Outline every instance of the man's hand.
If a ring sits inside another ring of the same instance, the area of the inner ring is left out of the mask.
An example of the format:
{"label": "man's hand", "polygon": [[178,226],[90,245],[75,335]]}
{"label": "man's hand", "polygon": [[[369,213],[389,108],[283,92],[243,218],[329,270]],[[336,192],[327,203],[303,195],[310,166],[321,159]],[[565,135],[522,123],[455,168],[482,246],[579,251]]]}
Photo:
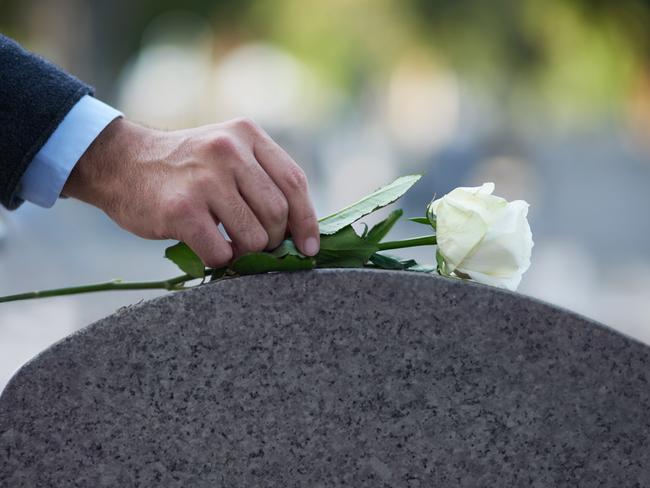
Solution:
{"label": "man's hand", "polygon": [[[319,232],[317,219],[310,198],[305,174],[286,152],[252,121],[244,119],[182,131],[164,132],[142,127],[120,118],[112,122],[91,145],[76,165],[63,190],[64,195],[82,200],[100,208],[122,227],[139,236],[152,239],[176,239],[185,242],[198,254],[206,265],[212,267],[223,267],[233,258],[246,252],[274,249],[289,231],[300,251],[307,255],[315,255],[319,249]],[[216,226],[223,224],[231,241],[223,237]]]}

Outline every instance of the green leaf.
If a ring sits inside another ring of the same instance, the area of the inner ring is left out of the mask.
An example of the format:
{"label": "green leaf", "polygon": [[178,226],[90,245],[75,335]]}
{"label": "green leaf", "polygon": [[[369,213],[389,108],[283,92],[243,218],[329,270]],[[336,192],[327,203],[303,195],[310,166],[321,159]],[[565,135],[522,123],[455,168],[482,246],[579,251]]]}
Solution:
{"label": "green leaf", "polygon": [[201,259],[184,243],[180,242],[175,245],[168,247],[165,251],[165,257],[173,262],[184,272],[195,278],[203,278],[205,275],[205,267]]}
{"label": "green leaf", "polygon": [[429,221],[426,217],[411,217],[413,218],[408,218],[408,220],[413,222],[429,226],[431,225]]}
{"label": "green leaf", "polygon": [[363,222],[360,224],[364,226],[364,229],[361,236],[362,239],[366,239],[369,230],[368,225],[364,222]]}
{"label": "green leaf", "polygon": [[301,253],[296,247],[294,241],[291,239],[285,239],[279,246],[270,253],[274,256],[280,258],[289,255],[305,258],[306,256]]}
{"label": "green leaf", "polygon": [[321,236],[321,241],[320,248],[327,250],[342,250],[365,249],[378,248],[374,244],[370,243],[358,236],[354,229],[350,224],[331,235],[325,235]]}
{"label": "green leaf", "polygon": [[375,253],[370,257],[370,261],[376,266],[383,269],[400,270],[409,269],[417,265],[416,261],[411,259],[407,260],[401,260],[393,256],[386,254],[379,253]]}
{"label": "green leaf", "polygon": [[351,224],[362,217],[371,213],[394,202],[407,192],[421,177],[421,175],[409,175],[398,178],[390,184],[377,190],[353,204],[333,214],[319,220],[320,228],[320,233],[326,235],[331,235]]}
{"label": "green leaf", "polygon": [[372,243],[370,243],[358,236],[350,224],[332,235],[321,235],[320,250],[316,257],[316,262],[319,267],[361,267],[367,263],[371,255],[378,251],[378,247]]}
{"label": "green leaf", "polygon": [[433,221],[430,220],[426,217],[418,217],[410,218],[407,220],[417,223],[429,226],[429,227],[433,227],[434,231],[436,228],[436,222],[435,215],[431,214],[433,215]]}
{"label": "green leaf", "polygon": [[387,218],[374,226],[372,228],[365,237],[366,240],[373,243],[379,243],[388,233],[403,214],[403,210],[399,209],[391,212]]}
{"label": "green leaf", "polygon": [[270,253],[262,252],[251,252],[243,255],[236,259],[231,265],[232,270],[241,275],[246,275],[277,271],[293,271],[314,269],[315,265],[315,258],[304,258],[294,255],[287,255],[283,258],[279,258]]}

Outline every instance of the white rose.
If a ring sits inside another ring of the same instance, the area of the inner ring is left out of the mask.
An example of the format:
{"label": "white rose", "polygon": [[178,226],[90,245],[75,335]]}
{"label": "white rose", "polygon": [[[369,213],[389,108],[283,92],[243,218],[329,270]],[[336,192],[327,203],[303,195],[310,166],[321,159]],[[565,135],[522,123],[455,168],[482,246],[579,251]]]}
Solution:
{"label": "white rose", "polygon": [[481,187],[465,188],[457,188],[443,197],[432,202],[428,210],[436,216],[438,250],[443,258],[447,273],[456,272],[457,276],[467,275],[475,281],[515,291],[521,280],[522,274],[528,269],[533,245],[532,234],[527,219],[528,203],[521,200],[509,202],[502,198],[493,195],[494,183],[484,183]]}

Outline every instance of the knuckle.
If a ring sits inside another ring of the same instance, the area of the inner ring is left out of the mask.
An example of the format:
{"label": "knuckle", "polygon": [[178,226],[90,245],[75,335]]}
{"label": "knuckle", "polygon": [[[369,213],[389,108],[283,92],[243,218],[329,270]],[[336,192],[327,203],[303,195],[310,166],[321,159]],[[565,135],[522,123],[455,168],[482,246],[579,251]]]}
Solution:
{"label": "knuckle", "polygon": [[277,197],[269,202],[269,211],[270,217],[274,223],[283,223],[287,220],[289,212],[289,206],[287,200],[283,197]]}
{"label": "knuckle", "polygon": [[226,206],[228,210],[232,215],[232,220],[235,222],[241,222],[248,223],[250,220],[250,211],[248,208],[239,197],[231,194],[226,199]]}
{"label": "knuckle", "polygon": [[285,175],[285,181],[290,190],[295,191],[303,191],[307,189],[307,178],[304,172],[300,167],[296,166],[291,166],[287,171]]}
{"label": "knuckle", "polygon": [[206,143],[207,149],[209,153],[221,156],[232,156],[238,154],[239,150],[236,139],[232,135],[226,134],[219,134],[209,138]]}
{"label": "knuckle", "polygon": [[261,129],[259,125],[252,119],[248,117],[241,117],[234,120],[234,125],[248,133],[260,133]]}
{"label": "knuckle", "polygon": [[237,199],[232,199],[228,205],[229,211],[231,215],[233,223],[237,222],[234,239],[242,250],[246,252],[263,250],[268,245],[268,235],[264,229],[255,219],[254,215],[247,206]]}
{"label": "knuckle", "polygon": [[268,234],[261,228],[255,230],[251,230],[247,232],[241,236],[241,246],[244,251],[249,252],[254,252],[263,251],[267,247],[269,240]]}

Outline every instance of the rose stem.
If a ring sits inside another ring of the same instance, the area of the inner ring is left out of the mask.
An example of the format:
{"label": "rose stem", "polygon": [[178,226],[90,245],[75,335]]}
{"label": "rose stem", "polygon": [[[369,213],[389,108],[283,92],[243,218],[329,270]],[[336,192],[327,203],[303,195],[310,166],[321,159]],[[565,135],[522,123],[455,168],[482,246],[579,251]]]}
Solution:
{"label": "rose stem", "polygon": [[437,244],[436,235],[432,235],[430,236],[424,236],[403,240],[383,242],[377,244],[380,250],[385,250],[398,249],[418,246],[433,245]]}
{"label": "rose stem", "polygon": [[103,283],[73,287],[31,292],[2,297],[0,297],[0,303],[21,300],[59,296],[101,291],[118,290],[162,289],[170,290],[178,290],[180,285],[195,278],[187,274],[166,280],[145,282],[121,282],[117,280]]}
{"label": "rose stem", "polygon": [[[173,278],[159,281],[141,282],[121,282],[117,280],[103,283],[73,287],[55,289],[43,291],[37,291],[1,297],[0,298],[0,303],[7,302],[30,299],[51,297],[94,292],[105,291],[115,291],[153,289],[178,290],[180,285],[195,278],[187,274]],[[436,235],[424,236],[403,240],[383,242],[377,244],[379,250],[387,250],[429,245],[436,245]]]}

